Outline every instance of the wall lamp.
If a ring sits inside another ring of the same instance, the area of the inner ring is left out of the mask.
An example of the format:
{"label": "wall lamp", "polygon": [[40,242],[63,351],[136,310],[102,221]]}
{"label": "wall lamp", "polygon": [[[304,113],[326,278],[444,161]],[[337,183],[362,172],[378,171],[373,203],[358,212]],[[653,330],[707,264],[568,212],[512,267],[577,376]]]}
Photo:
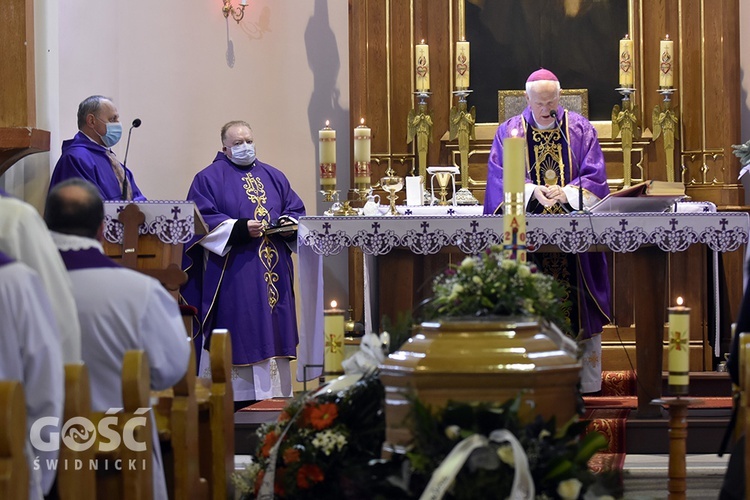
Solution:
{"label": "wall lamp", "polygon": [[247,0],[241,0],[239,5],[236,9],[232,5],[231,0],[224,0],[224,2],[222,10],[225,18],[227,18],[231,14],[232,18],[238,23],[243,19],[245,7],[247,6]]}

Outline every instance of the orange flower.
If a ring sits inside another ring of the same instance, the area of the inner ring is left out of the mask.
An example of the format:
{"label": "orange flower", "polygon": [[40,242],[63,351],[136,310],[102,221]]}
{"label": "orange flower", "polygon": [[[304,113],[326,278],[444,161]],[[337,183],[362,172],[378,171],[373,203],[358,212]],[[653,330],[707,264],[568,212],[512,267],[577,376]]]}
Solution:
{"label": "orange flower", "polygon": [[288,465],[299,461],[300,457],[300,453],[298,449],[294,448],[287,448],[283,453],[283,457],[284,463]]}
{"label": "orange flower", "polygon": [[279,415],[277,420],[279,423],[283,423],[287,422],[292,419],[290,415],[286,410],[282,410]]}
{"label": "orange flower", "polygon": [[270,451],[277,441],[279,436],[275,431],[271,431],[265,436],[263,444],[261,450],[261,455],[266,458],[270,456]]}
{"label": "orange flower", "polygon": [[297,486],[301,489],[306,489],[310,487],[314,484],[324,480],[324,473],[317,465],[311,464],[305,464],[297,471]]}
{"label": "orange flower", "polygon": [[313,407],[310,409],[309,418],[310,425],[317,430],[321,430],[331,426],[331,425],[338,415],[337,406],[333,403],[324,403]]}

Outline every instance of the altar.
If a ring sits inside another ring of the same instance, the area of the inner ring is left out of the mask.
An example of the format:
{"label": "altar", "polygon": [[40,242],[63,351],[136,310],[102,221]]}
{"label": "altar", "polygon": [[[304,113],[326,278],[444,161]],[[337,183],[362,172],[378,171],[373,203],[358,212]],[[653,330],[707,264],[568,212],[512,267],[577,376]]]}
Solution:
{"label": "altar", "polygon": [[[527,239],[530,251],[559,251],[569,253],[604,251],[633,254],[633,273],[640,282],[639,291],[633,296],[636,349],[636,363],[639,380],[638,389],[638,416],[658,416],[659,409],[650,405],[651,400],[661,397],[662,346],[667,305],[665,279],[658,271],[665,268],[668,255],[685,251],[693,245],[703,245],[715,254],[739,250],[749,242],[750,218],[747,213],[710,211],[709,205],[687,207],[691,212],[607,214],[527,215]],[[422,213],[422,208],[398,207],[407,215],[400,217],[302,217],[299,223],[298,241],[300,282],[304,285],[301,295],[300,346],[297,378],[310,380],[320,375],[320,369],[308,369],[306,375],[304,366],[322,365],[324,352],[323,329],[323,284],[322,259],[357,246],[368,257],[384,256],[401,247],[418,256],[434,255],[447,247],[454,247],[466,254],[476,254],[488,247],[502,242],[503,216],[460,215],[461,208],[441,207],[445,215],[429,215]],[[365,287],[369,286],[368,266],[364,266]],[[365,322],[371,324],[365,304]]]}

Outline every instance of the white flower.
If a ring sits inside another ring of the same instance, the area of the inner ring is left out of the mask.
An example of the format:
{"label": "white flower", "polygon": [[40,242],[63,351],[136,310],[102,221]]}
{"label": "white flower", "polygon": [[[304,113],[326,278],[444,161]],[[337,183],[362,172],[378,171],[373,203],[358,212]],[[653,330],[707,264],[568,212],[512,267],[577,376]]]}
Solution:
{"label": "white flower", "polygon": [[549,436],[551,436],[551,433],[546,429],[542,429],[542,430],[539,434],[538,439],[541,440]]}
{"label": "white flower", "polygon": [[461,270],[468,270],[472,269],[475,265],[476,264],[476,260],[474,257],[468,256],[463,259],[463,260],[460,265]]}
{"label": "white flower", "polygon": [[347,443],[347,439],[343,434],[327,429],[320,432],[312,439],[312,445],[321,450],[326,455],[330,455],[335,449],[340,452]]}
{"label": "white flower", "polygon": [[521,277],[525,278],[531,275],[531,272],[529,267],[524,265],[519,265],[518,268],[518,275]]}
{"label": "white flower", "polygon": [[557,490],[558,495],[564,500],[576,500],[579,496],[582,484],[578,479],[572,478],[566,480],[559,483]]}
{"label": "white flower", "polygon": [[472,277],[472,281],[476,284],[480,286],[482,286],[483,283],[481,278],[480,277],[475,275],[475,276]]}
{"label": "white flower", "polygon": [[514,454],[511,444],[506,444],[498,448],[497,453],[501,461],[513,467],[515,466]]}
{"label": "white flower", "polygon": [[509,270],[514,268],[515,266],[516,268],[516,262],[512,260],[508,259],[505,259],[500,262],[500,267],[505,270]]}
{"label": "white flower", "polygon": [[458,439],[460,436],[460,427],[456,425],[450,425],[452,426],[448,426],[445,430],[445,434],[449,439],[454,440]]}
{"label": "white flower", "polygon": [[464,291],[464,287],[461,284],[455,283],[452,287],[450,296],[456,296]]}

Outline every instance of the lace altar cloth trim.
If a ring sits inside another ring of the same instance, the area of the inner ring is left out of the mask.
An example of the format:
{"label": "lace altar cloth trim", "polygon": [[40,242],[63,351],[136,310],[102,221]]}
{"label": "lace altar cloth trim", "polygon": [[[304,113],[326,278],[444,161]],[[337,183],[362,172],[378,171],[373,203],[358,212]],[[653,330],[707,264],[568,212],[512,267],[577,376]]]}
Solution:
{"label": "lace altar cloth trim", "polygon": [[[189,201],[180,201],[160,200],[154,201],[134,202],[145,215],[145,222],[139,226],[139,235],[155,235],[163,243],[173,245],[186,243],[195,235],[194,224],[194,203]],[[110,243],[121,244],[124,230],[124,226],[118,219],[118,215],[125,207],[127,203],[119,202],[104,202],[105,220],[104,238]]]}
{"label": "lace altar cloth trim", "polygon": [[[711,250],[721,252],[733,251],[748,243],[750,215],[737,212],[697,212],[691,213],[569,214],[565,215],[527,215],[527,250],[533,252],[544,246],[554,246],[567,253],[580,253],[599,249],[622,253],[633,252],[644,245],[654,245],[666,252],[680,252],[697,243],[706,244]],[[446,246],[455,246],[467,254],[477,254],[489,246],[502,243],[503,216],[481,215],[423,216],[416,217],[302,217],[299,224],[298,242],[320,255],[334,255],[351,246],[357,246],[368,255],[384,255],[398,247],[408,248],[415,254],[427,255],[436,253]]]}

